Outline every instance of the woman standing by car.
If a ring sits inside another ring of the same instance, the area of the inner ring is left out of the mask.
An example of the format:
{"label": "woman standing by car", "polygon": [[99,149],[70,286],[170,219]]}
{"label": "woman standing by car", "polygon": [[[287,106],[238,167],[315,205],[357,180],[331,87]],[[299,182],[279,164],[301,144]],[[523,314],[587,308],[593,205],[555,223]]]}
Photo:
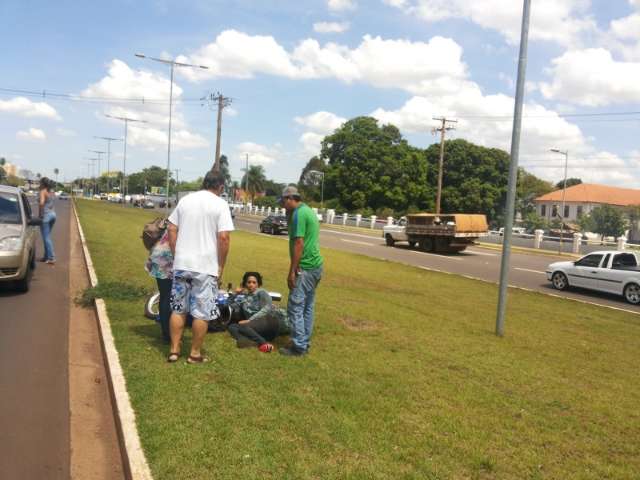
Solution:
{"label": "woman standing by car", "polygon": [[39,216],[42,221],[41,227],[41,231],[44,247],[44,255],[41,261],[51,264],[55,264],[55,255],[53,243],[51,236],[51,232],[56,220],[56,215],[54,207],[55,194],[52,189],[53,183],[50,179],[44,177],[40,179],[39,192]]}

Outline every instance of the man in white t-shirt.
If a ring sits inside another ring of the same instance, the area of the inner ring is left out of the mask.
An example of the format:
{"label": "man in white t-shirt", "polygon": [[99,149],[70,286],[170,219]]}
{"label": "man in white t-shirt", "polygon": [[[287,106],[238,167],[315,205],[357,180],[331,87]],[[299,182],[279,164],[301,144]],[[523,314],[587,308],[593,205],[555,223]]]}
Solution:
{"label": "man in white t-shirt", "polygon": [[187,313],[193,317],[192,331],[193,337],[188,363],[197,364],[207,361],[200,351],[208,328],[208,322],[218,318],[220,314],[216,301],[230,244],[230,233],[234,228],[228,204],[219,196],[224,188],[224,178],[218,173],[209,171],[205,176],[201,190],[183,197],[169,217],[168,233],[170,246],[174,255],[171,300],[172,314],[170,320],[171,345],[168,362],[176,362],[180,355],[180,346]]}

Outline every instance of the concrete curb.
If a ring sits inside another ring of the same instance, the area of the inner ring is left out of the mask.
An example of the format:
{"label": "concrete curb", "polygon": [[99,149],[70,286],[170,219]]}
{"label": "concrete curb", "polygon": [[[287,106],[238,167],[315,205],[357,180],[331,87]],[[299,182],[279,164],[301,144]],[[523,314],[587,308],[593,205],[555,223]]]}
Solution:
{"label": "concrete curb", "polygon": [[[126,382],[115,345],[105,304],[104,299],[96,299],[95,304],[98,317],[99,331],[105,357],[107,374],[110,386],[119,436],[124,467],[127,478],[137,480],[152,480],[153,478],[142,447],[138,433],[136,422],[135,413],[132,407],[126,386]],[[81,224],[79,220],[74,201],[73,210],[89,274],[91,286],[95,287],[98,282]]]}

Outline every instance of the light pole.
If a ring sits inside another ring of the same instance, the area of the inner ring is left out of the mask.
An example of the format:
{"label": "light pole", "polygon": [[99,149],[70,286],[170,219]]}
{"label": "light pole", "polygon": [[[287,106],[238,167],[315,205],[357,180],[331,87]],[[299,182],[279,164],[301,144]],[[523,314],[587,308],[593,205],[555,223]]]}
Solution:
{"label": "light pole", "polygon": [[122,139],[109,137],[104,137],[94,136],[95,139],[99,139],[106,140],[107,142],[107,187],[108,193],[111,193],[110,176],[110,146],[112,141],[122,141]]}
{"label": "light pole", "polygon": [[325,173],[321,171],[315,170],[310,170],[307,172],[316,175],[321,175],[321,210],[323,210],[323,201],[324,183],[324,179]]}
{"label": "light pole", "polygon": [[139,58],[147,59],[162,63],[170,66],[170,91],[169,112],[168,135],[167,164],[166,171],[166,214],[168,217],[169,209],[169,198],[170,176],[171,133],[172,119],[172,94],[173,88],[174,68],[175,66],[182,67],[190,67],[195,68],[208,69],[209,67],[201,65],[195,65],[178,62],[174,60],[169,60],[152,57],[147,57],[145,54],[137,53],[134,55]]}
{"label": "light pole", "polygon": [[123,206],[127,206],[124,197],[126,194],[126,171],[127,149],[128,122],[132,122],[147,123],[146,121],[127,117],[119,116],[113,116],[105,114],[106,117],[123,121],[125,126],[124,143],[123,171],[123,176],[122,183],[120,191],[121,197],[122,195]]}
{"label": "light pole", "polygon": [[563,235],[563,231],[565,219],[565,204],[566,186],[568,166],[568,150],[563,151],[555,148],[553,148],[549,151],[563,155],[564,155],[565,159],[564,175],[563,184],[563,188],[561,206],[561,217],[562,221],[560,231],[559,252],[557,253],[562,253]]}
{"label": "light pole", "polygon": [[97,180],[97,181],[99,185],[99,180],[101,176],[101,159],[102,159],[101,155],[107,152],[103,151],[87,150],[92,153],[96,153],[98,156],[98,160],[97,158],[98,163]]}

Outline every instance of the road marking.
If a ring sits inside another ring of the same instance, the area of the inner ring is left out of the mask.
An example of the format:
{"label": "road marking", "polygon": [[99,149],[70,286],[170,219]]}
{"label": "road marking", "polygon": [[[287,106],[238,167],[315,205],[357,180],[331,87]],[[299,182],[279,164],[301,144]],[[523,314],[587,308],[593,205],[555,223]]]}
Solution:
{"label": "road marking", "polygon": [[321,233],[332,233],[330,234],[349,236],[362,238],[366,238],[374,240],[379,238],[380,241],[382,241],[382,236],[377,236],[360,234],[345,232],[336,231],[328,229],[321,229]]}
{"label": "road marking", "polygon": [[542,271],[535,270],[531,269],[524,268],[514,267],[514,270],[516,270],[528,272],[541,274],[546,275],[546,272]]}
{"label": "road marking", "polygon": [[344,239],[339,239],[343,242],[361,245],[370,246],[376,245],[377,244],[365,242],[352,240]]}
{"label": "road marking", "polygon": [[413,250],[404,250],[415,254],[422,255],[433,256],[438,258],[456,261],[461,261],[464,259],[458,257],[442,255],[433,253],[419,251]]}
{"label": "road marking", "polygon": [[487,256],[497,256],[497,254],[482,252],[475,250],[467,249],[466,251],[470,253],[472,253],[476,255]]}

